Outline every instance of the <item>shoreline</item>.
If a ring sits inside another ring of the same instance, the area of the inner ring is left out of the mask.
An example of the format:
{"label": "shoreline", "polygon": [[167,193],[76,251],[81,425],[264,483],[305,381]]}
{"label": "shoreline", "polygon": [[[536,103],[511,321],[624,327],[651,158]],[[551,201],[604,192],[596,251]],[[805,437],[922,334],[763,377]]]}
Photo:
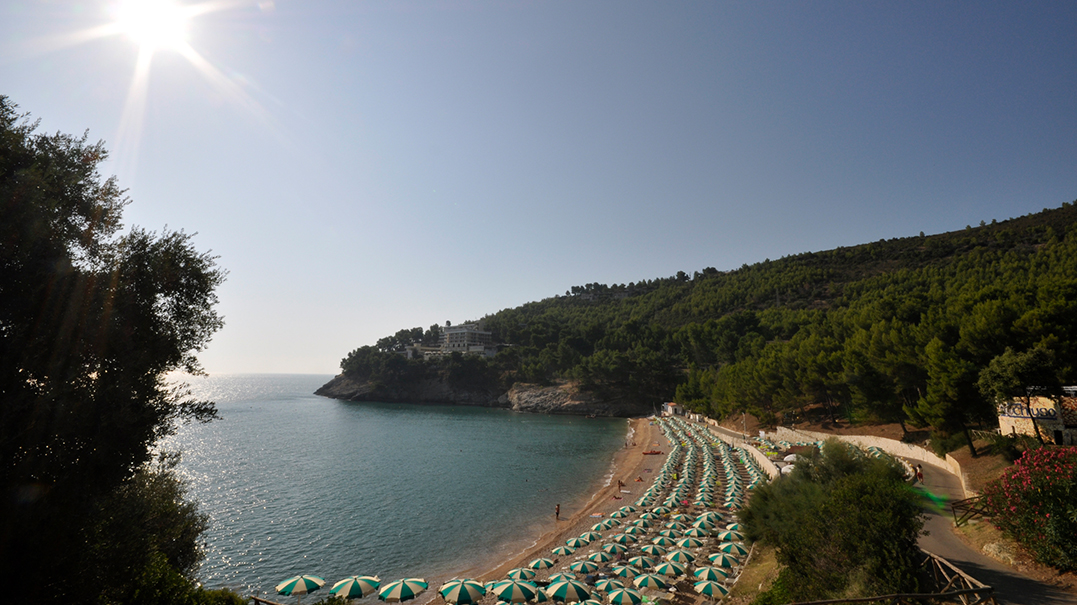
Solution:
{"label": "shoreline", "polygon": [[[427,578],[429,589],[415,601],[416,605],[441,604],[445,603],[437,591],[444,582],[455,577],[468,577],[484,582],[501,579],[513,568],[526,566],[529,561],[539,557],[546,557],[557,560],[550,552],[554,547],[562,545],[569,538],[584,532],[601,519],[590,515],[601,515],[603,519],[620,507],[634,502],[651,483],[652,473],[659,469],[668,454],[668,442],[659,428],[651,423],[649,417],[629,418],[629,427],[625,438],[627,446],[618,450],[614,454],[609,473],[605,474],[594,487],[591,494],[573,502],[561,503],[562,517],[560,521],[550,519],[539,521],[524,529],[518,540],[502,546],[498,551],[465,563],[452,572]],[[652,450],[656,445],[664,450],[663,456],[643,455],[644,451]],[[625,488],[618,488],[617,480],[625,482]],[[644,477],[642,482],[635,482],[636,477]],[[548,570],[540,573],[540,577],[548,574]],[[620,493],[622,489],[632,493]]]}

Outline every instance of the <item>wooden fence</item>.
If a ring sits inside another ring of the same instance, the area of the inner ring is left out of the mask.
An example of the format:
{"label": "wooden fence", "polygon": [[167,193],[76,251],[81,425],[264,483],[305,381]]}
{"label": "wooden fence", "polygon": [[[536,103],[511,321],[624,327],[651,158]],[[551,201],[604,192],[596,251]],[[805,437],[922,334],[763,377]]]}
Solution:
{"label": "wooden fence", "polygon": [[795,603],[789,605],[830,605],[863,604],[914,605],[958,603],[962,605],[998,605],[994,597],[994,589],[978,581],[954,566],[946,560],[930,552],[922,551],[925,557],[921,567],[922,578],[932,585],[933,593],[921,593],[895,594],[858,598],[837,599]]}
{"label": "wooden fence", "polygon": [[987,514],[986,508],[984,506],[985,498],[981,496],[951,502],[951,508],[955,521],[955,525],[959,526],[971,519],[978,516],[983,516]]}

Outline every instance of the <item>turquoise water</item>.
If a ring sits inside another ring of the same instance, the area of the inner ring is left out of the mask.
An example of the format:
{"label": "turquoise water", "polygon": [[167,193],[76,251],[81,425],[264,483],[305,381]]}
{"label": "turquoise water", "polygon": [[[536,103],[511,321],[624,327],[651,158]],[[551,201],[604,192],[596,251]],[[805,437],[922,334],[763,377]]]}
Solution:
{"label": "turquoise water", "polygon": [[197,395],[216,401],[222,419],[206,425],[186,425],[163,448],[183,451],[181,470],[212,524],[205,535],[207,558],[198,575],[208,587],[228,586],[249,594],[266,594],[281,580],[300,573],[317,574],[331,581],[351,575],[379,575],[384,579],[445,574],[482,560],[539,526],[552,523],[554,505],[562,503],[562,513],[572,513],[567,504],[589,496],[609,472],[613,454],[623,444],[627,428],[626,420],[536,415],[472,407],[342,402],[310,394],[332,376],[312,375],[221,375],[188,380]]}

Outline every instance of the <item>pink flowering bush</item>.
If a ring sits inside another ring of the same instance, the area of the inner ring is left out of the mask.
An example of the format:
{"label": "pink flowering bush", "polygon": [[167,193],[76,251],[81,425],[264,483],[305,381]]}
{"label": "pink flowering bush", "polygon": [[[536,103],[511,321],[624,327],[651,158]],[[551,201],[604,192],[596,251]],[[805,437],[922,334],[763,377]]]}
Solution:
{"label": "pink flowering bush", "polygon": [[1045,447],[1028,451],[1008,470],[984,489],[986,508],[995,525],[1026,547],[1039,562],[1065,570],[1077,569],[1077,447]]}

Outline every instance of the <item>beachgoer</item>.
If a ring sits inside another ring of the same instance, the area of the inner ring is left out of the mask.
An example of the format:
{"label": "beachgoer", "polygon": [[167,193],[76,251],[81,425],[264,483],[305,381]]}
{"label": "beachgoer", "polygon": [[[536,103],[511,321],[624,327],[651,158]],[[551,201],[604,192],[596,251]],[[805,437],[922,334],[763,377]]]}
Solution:
{"label": "beachgoer", "polygon": [[557,504],[555,508],[555,520],[559,520],[560,508],[560,504]]}
{"label": "beachgoer", "polygon": [[619,480],[618,481],[618,488],[622,488],[625,487],[625,483],[623,481]]}
{"label": "beachgoer", "polygon": [[641,476],[638,476],[636,480],[634,481],[639,482],[643,482],[643,480]]}
{"label": "beachgoer", "polygon": [[924,478],[922,466],[918,464],[916,467],[916,481],[923,486],[924,482]]}

